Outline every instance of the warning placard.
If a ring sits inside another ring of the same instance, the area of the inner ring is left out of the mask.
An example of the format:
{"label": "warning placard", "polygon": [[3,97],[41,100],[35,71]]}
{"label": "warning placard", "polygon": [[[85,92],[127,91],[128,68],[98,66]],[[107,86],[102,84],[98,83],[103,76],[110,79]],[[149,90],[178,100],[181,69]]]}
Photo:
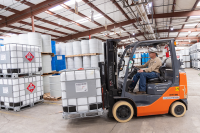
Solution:
{"label": "warning placard", "polygon": [[179,91],[179,87],[175,87],[175,91]]}
{"label": "warning placard", "polygon": [[87,82],[83,82],[85,83],[75,83],[76,92],[88,92],[88,87]]}

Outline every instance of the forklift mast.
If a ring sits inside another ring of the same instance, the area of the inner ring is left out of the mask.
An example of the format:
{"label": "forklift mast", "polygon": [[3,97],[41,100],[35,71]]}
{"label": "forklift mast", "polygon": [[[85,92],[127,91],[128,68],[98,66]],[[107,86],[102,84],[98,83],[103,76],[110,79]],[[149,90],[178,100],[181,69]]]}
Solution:
{"label": "forklift mast", "polygon": [[100,62],[99,64],[100,70],[101,80],[102,90],[102,94],[103,108],[109,108],[111,105],[111,108],[114,104],[115,103],[113,98],[114,96],[118,96],[117,83],[118,74],[117,59],[117,45],[120,40],[118,39],[108,39],[104,45],[104,56],[105,64],[104,62]]}

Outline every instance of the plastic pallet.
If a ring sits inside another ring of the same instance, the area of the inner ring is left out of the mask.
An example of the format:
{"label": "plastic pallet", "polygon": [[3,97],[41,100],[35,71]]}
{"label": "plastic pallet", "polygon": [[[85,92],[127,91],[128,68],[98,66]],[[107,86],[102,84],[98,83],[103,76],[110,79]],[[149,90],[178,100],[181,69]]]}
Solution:
{"label": "plastic pallet", "polygon": [[11,111],[18,112],[32,107],[36,105],[42,104],[44,101],[44,99],[39,100],[38,102],[32,103],[28,105],[21,106],[15,107],[9,107],[2,105],[0,105],[0,110],[3,109],[1,110]]}
{"label": "plastic pallet", "polygon": [[82,112],[78,113],[80,112],[75,112],[71,113],[63,112],[62,116],[64,120],[65,119],[75,119],[79,118],[94,117],[103,115],[103,111],[104,113],[103,109],[99,110],[87,112],[84,112],[80,113]]}

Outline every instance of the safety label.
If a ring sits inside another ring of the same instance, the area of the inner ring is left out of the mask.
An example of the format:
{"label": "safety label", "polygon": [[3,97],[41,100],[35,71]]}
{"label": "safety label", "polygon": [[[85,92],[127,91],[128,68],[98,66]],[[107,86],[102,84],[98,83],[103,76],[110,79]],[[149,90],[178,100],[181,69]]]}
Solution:
{"label": "safety label", "polygon": [[175,91],[179,91],[179,87],[175,87]]}
{"label": "safety label", "polygon": [[62,60],[62,56],[57,56],[57,60]]}
{"label": "safety label", "polygon": [[4,94],[8,94],[8,87],[3,87],[3,92]]}
{"label": "safety label", "polygon": [[181,97],[177,96],[170,96],[168,97],[163,97],[164,100],[171,99],[179,99]]}
{"label": "safety label", "polygon": [[26,89],[32,93],[34,91],[35,87],[36,86],[32,83],[30,83]]}
{"label": "safety label", "polygon": [[1,54],[1,60],[6,60],[6,54]]}
{"label": "safety label", "polygon": [[34,57],[32,54],[32,53],[29,52],[25,57],[30,63],[33,59]]}
{"label": "safety label", "polygon": [[83,82],[85,83],[75,83],[76,92],[88,92],[88,87],[87,82]]}

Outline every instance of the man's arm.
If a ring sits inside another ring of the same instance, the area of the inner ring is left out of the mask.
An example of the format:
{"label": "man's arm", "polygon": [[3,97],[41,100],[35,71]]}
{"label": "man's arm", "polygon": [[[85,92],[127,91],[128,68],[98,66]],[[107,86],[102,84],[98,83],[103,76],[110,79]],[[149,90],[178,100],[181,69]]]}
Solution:
{"label": "man's arm", "polygon": [[145,65],[135,66],[138,68],[146,68],[148,66],[150,59],[149,61],[144,64]]}

